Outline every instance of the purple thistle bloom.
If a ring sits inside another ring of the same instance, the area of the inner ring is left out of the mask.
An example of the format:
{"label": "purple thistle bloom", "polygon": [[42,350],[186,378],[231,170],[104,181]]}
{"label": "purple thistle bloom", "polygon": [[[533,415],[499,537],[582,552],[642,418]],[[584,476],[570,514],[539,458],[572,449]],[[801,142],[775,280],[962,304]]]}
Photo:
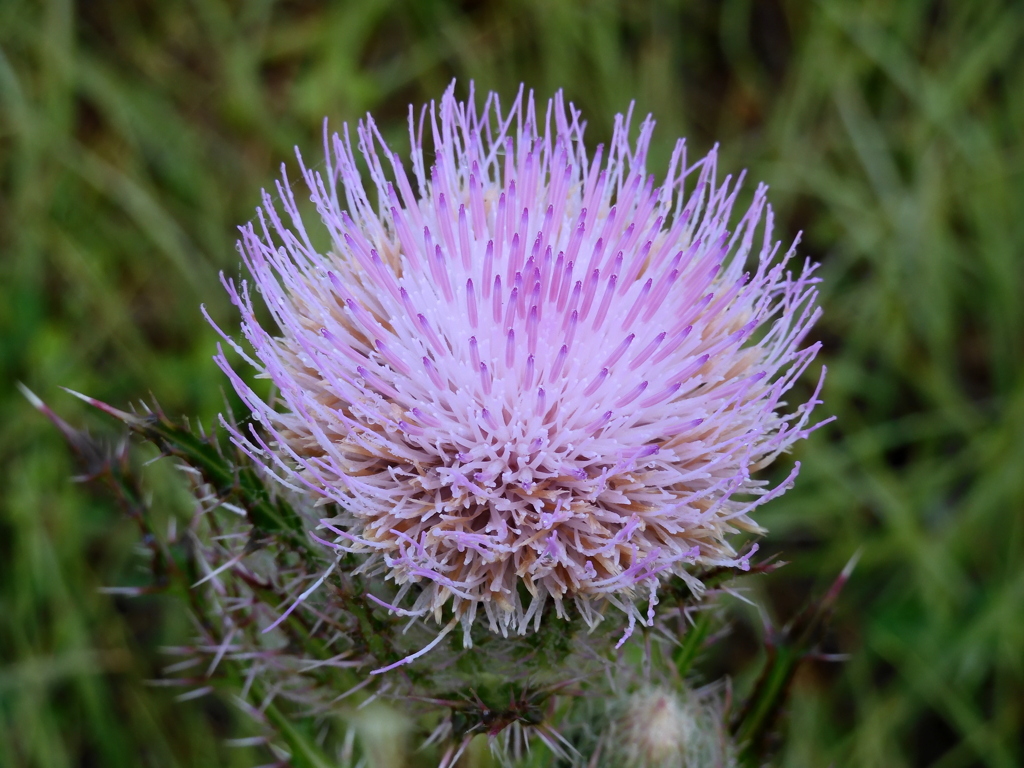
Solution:
{"label": "purple thistle bloom", "polygon": [[[276,186],[287,224],[266,192],[257,223],[244,226],[239,250],[280,330],[267,330],[257,321],[248,284],[225,281],[254,356],[229,343],[280,392],[276,402],[264,402],[219,354],[217,360],[264,430],[231,428],[234,440],[286,485],[341,507],[338,516],[322,520],[325,545],[368,554],[363,570],[383,572],[400,587],[389,608],[441,620],[447,603],[452,612],[443,635],[461,621],[466,635],[481,608],[492,631],[527,633],[550,597],[561,616],[568,598],[591,624],[607,600],[644,624],[652,621],[658,580],[673,573],[700,592],[688,565],[747,567],[726,538],[737,531],[760,532],[749,513],[790,486],[799,466],[775,489],[751,476],[805,435],[817,394],[790,413],[779,413],[783,396],[815,357],[819,345],[801,346],[818,313],[813,263],[787,272],[794,249],[779,257],[764,185],[733,229],[728,225],[742,178],[718,180],[715,151],[690,165],[681,139],[660,187],[644,165],[654,123],[649,116],[630,143],[630,115],[617,116],[610,145],[588,156],[580,113],[558,93],[539,116],[532,96],[519,95],[507,114],[492,93],[479,112],[473,100],[457,102],[453,87],[416,122],[411,111],[412,175],[387,146],[370,115],[358,125],[356,147],[369,171],[361,174],[349,135],[326,137],[325,172],[300,167],[333,247],[325,254],[312,246],[287,180]],[[634,605],[640,591],[650,595],[647,611]]]}

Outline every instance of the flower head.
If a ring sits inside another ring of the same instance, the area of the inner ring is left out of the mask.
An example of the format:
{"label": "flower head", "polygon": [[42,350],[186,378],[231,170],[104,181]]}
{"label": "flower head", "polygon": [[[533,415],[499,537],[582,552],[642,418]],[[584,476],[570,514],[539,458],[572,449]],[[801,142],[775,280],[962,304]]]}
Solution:
{"label": "flower head", "polygon": [[[811,402],[781,414],[782,398],[818,351],[801,343],[818,314],[812,263],[790,272],[791,250],[780,258],[762,185],[746,212],[729,225],[741,180],[718,179],[715,151],[691,164],[680,140],[661,184],[646,172],[645,161],[654,123],[648,116],[631,142],[629,115],[617,116],[610,144],[588,153],[580,114],[558,94],[541,110],[522,91],[507,112],[492,93],[481,106],[456,100],[453,86],[416,121],[410,111],[411,172],[386,144],[370,115],[357,127],[355,148],[348,135],[325,136],[327,165],[301,172],[332,245],[324,253],[312,245],[288,182],[276,186],[287,224],[266,192],[257,223],[244,226],[239,250],[279,328],[267,329],[257,320],[248,284],[225,281],[254,354],[244,356],[280,393],[273,403],[258,397],[220,354],[218,360],[263,430],[232,428],[235,441],[287,484],[339,509],[322,523],[327,547],[369,553],[364,568],[381,570],[399,586],[392,608],[441,618],[446,604],[467,631],[482,608],[492,630],[527,632],[550,598],[560,615],[570,598],[589,622],[605,600],[623,608],[632,623],[652,618],[658,579],[673,573],[700,587],[686,569],[691,566],[745,566],[727,539],[735,531],[760,531],[748,513],[786,488],[794,475],[772,490],[751,475],[807,434]],[[640,589],[650,595],[647,612],[633,605]]]}

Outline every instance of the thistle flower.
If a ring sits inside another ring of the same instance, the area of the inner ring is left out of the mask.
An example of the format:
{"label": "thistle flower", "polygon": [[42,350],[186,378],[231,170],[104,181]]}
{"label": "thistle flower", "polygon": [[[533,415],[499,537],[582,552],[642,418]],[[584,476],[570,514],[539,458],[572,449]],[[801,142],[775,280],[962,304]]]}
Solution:
{"label": "thistle flower", "polygon": [[[363,570],[383,573],[399,587],[387,606],[398,612],[447,620],[438,640],[461,621],[466,639],[481,608],[492,631],[525,633],[538,626],[548,598],[561,617],[571,602],[588,623],[597,622],[605,602],[618,606],[634,624],[653,620],[658,581],[673,573],[700,590],[688,567],[746,567],[727,538],[737,532],[761,532],[749,513],[788,488],[800,465],[774,489],[752,476],[805,435],[816,398],[784,414],[782,398],[818,352],[802,342],[818,314],[813,263],[790,272],[793,248],[779,258],[763,184],[733,229],[729,224],[743,177],[718,179],[716,152],[690,164],[684,142],[679,140],[660,186],[644,167],[654,122],[649,116],[630,141],[631,114],[616,116],[611,143],[588,154],[580,113],[557,92],[540,115],[532,95],[520,93],[507,112],[493,93],[482,106],[456,100],[453,86],[417,120],[410,109],[411,174],[368,115],[356,128],[357,141],[325,131],[326,164],[320,170],[299,166],[332,246],[324,253],[314,247],[286,178],[242,232],[239,250],[278,328],[262,327],[247,281],[224,280],[253,353],[226,339],[280,394],[269,402],[257,395],[220,352],[218,362],[262,429],[227,426],[237,444],[290,488],[315,496],[332,514],[321,521],[325,547],[366,554]],[[648,609],[635,605],[646,592]]]}

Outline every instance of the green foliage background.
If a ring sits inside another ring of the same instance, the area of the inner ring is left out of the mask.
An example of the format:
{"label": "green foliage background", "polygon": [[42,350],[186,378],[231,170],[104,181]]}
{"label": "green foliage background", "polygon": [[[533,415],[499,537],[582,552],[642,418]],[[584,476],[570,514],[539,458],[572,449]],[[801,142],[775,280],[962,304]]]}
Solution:
{"label": "green foliage background", "polygon": [[[73,467],[57,433],[15,392],[22,380],[74,422],[94,421],[57,388],[64,385],[121,406],[151,391],[169,413],[199,414],[209,421],[223,406],[222,379],[210,359],[216,339],[197,311],[200,302],[229,327],[234,321],[216,274],[238,272],[234,235],[297,144],[311,161],[319,156],[323,116],[335,127],[371,109],[401,146],[407,105],[437,97],[453,77],[511,95],[521,81],[544,97],[560,86],[584,110],[593,142],[609,134],[612,116],[631,102],[659,119],[651,170],[656,172],[680,134],[700,153],[721,140],[724,167],[770,182],[784,239],[805,231],[803,252],[823,262],[825,316],[816,330],[830,370],[823,411],[840,417],[798,450],[805,469],[795,490],[762,511],[771,547],[793,563],[757,586],[769,613],[783,621],[860,546],[864,557],[845,595],[829,650],[851,654],[846,664],[811,663],[798,675],[780,766],[1020,766],[1024,757],[1024,5],[1010,1],[695,0],[691,2],[363,0],[337,3],[201,0],[1,0],[0,19],[0,766],[250,766],[259,754],[223,745],[250,732],[243,717],[221,700],[175,702],[171,691],[146,685],[167,661],[158,650],[189,635],[182,605],[161,597],[125,601],[98,589],[133,581],[136,534],[111,501],[69,481]],[[730,652],[755,663],[760,628],[750,619],[739,622]]]}

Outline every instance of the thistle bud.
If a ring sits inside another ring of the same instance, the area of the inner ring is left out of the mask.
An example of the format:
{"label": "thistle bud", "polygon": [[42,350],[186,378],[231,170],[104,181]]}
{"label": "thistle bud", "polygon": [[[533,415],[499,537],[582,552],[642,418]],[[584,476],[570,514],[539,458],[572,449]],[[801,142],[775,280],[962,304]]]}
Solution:
{"label": "thistle bud", "polygon": [[671,767],[694,768],[728,768],[735,765],[734,751],[724,725],[719,697],[713,693],[684,692],[682,695],[666,688],[654,687],[645,689],[628,698],[619,728],[617,757],[631,768],[665,768]]}

